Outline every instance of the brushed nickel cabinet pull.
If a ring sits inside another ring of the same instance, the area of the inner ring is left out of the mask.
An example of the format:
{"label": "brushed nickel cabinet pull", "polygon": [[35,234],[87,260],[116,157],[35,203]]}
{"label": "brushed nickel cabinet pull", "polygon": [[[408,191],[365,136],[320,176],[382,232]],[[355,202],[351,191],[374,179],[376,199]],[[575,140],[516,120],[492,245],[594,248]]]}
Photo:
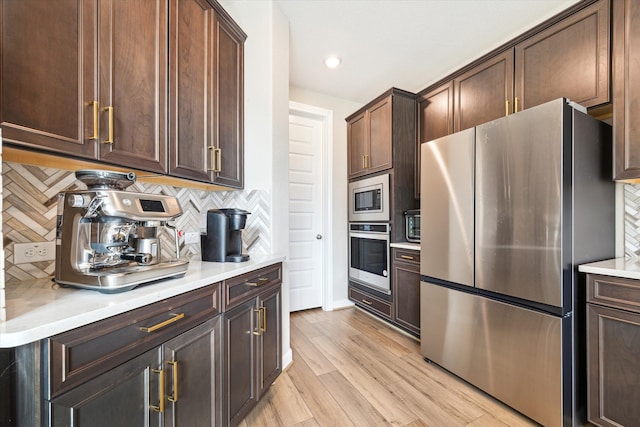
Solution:
{"label": "brushed nickel cabinet pull", "polygon": [[178,321],[179,320],[185,317],[185,313],[180,313],[178,314],[172,314],[172,316],[174,316],[167,320],[157,324],[150,327],[140,327],[139,330],[143,332],[150,333],[151,333],[166,326]]}
{"label": "brushed nickel cabinet pull", "polygon": [[167,398],[169,401],[174,403],[178,401],[178,361],[169,361],[168,364],[172,366],[173,380],[173,394]]}
{"label": "brushed nickel cabinet pull", "polygon": [[159,374],[159,403],[157,406],[151,405],[150,406],[151,409],[157,412],[162,413],[164,412],[164,370],[160,369],[151,369],[151,372]]}

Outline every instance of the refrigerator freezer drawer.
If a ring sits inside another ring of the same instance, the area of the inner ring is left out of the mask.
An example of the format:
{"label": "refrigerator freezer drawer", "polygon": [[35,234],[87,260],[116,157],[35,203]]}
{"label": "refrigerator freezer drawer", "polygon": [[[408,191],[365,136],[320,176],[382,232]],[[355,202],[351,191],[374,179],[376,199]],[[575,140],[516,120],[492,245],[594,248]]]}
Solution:
{"label": "refrigerator freezer drawer", "polygon": [[495,301],[484,297],[422,282],[421,287],[421,344],[423,356],[448,370],[545,426],[561,426],[563,421],[562,394],[562,322],[570,322],[570,318],[560,318]]}

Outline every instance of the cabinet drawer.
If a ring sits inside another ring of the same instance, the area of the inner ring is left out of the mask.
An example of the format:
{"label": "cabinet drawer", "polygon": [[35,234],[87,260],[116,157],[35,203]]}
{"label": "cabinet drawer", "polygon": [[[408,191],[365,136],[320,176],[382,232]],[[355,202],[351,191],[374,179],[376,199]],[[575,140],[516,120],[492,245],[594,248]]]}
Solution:
{"label": "cabinet drawer", "polygon": [[640,313],[640,280],[619,278],[607,276],[593,275],[589,274],[588,277],[587,300],[588,302],[611,307],[630,311]]}
{"label": "cabinet drawer", "polygon": [[282,280],[282,274],[281,263],[273,265],[257,270],[229,279],[224,282],[224,303],[225,311],[236,306],[241,303],[258,295],[266,287],[271,285],[280,284]]}
{"label": "cabinet drawer", "polygon": [[374,311],[387,318],[391,319],[391,303],[384,301],[378,299],[358,290],[354,288],[349,288],[349,298],[358,304],[358,305],[363,306],[370,310]]}
{"label": "cabinet drawer", "polygon": [[420,252],[415,250],[411,250],[398,248],[393,248],[393,259],[394,261],[410,263],[414,263],[418,265],[420,264]]}
{"label": "cabinet drawer", "polygon": [[161,301],[60,334],[44,341],[48,356],[48,365],[45,370],[46,374],[46,384],[45,397],[49,399],[93,378],[207,320],[220,313],[220,282],[212,285]]}

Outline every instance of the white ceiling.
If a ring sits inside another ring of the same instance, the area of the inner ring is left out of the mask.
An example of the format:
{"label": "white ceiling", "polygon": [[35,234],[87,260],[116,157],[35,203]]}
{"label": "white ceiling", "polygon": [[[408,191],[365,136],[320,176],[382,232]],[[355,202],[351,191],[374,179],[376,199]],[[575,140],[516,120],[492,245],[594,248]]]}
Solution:
{"label": "white ceiling", "polygon": [[[360,103],[366,103],[391,87],[417,92],[577,2],[579,0],[274,0],[290,21],[290,85]],[[323,64],[325,57],[334,53],[342,58],[342,63],[336,70],[329,70]]]}

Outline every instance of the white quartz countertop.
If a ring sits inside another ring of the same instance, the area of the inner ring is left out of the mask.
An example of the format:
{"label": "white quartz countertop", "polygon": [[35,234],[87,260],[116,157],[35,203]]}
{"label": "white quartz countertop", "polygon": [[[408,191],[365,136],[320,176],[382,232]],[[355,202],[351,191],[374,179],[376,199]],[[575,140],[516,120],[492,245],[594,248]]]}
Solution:
{"label": "white quartz countertop", "polygon": [[61,287],[54,283],[52,277],[6,285],[6,301],[7,321],[0,321],[0,348],[12,348],[32,342],[119,314],[236,276],[283,261],[285,257],[281,255],[252,255],[249,261],[240,263],[223,263],[191,261],[184,277],[150,283],[136,287],[132,290],[113,294],[104,294],[94,290],[89,290]]}
{"label": "white quartz countertop", "polygon": [[398,243],[392,243],[391,242],[390,247],[394,248],[398,248],[412,250],[420,251],[420,243],[400,242],[396,242]]}
{"label": "white quartz countertop", "polygon": [[623,278],[636,279],[640,279],[640,259],[636,258],[617,258],[596,262],[579,265],[579,271],[587,273],[605,275]]}

